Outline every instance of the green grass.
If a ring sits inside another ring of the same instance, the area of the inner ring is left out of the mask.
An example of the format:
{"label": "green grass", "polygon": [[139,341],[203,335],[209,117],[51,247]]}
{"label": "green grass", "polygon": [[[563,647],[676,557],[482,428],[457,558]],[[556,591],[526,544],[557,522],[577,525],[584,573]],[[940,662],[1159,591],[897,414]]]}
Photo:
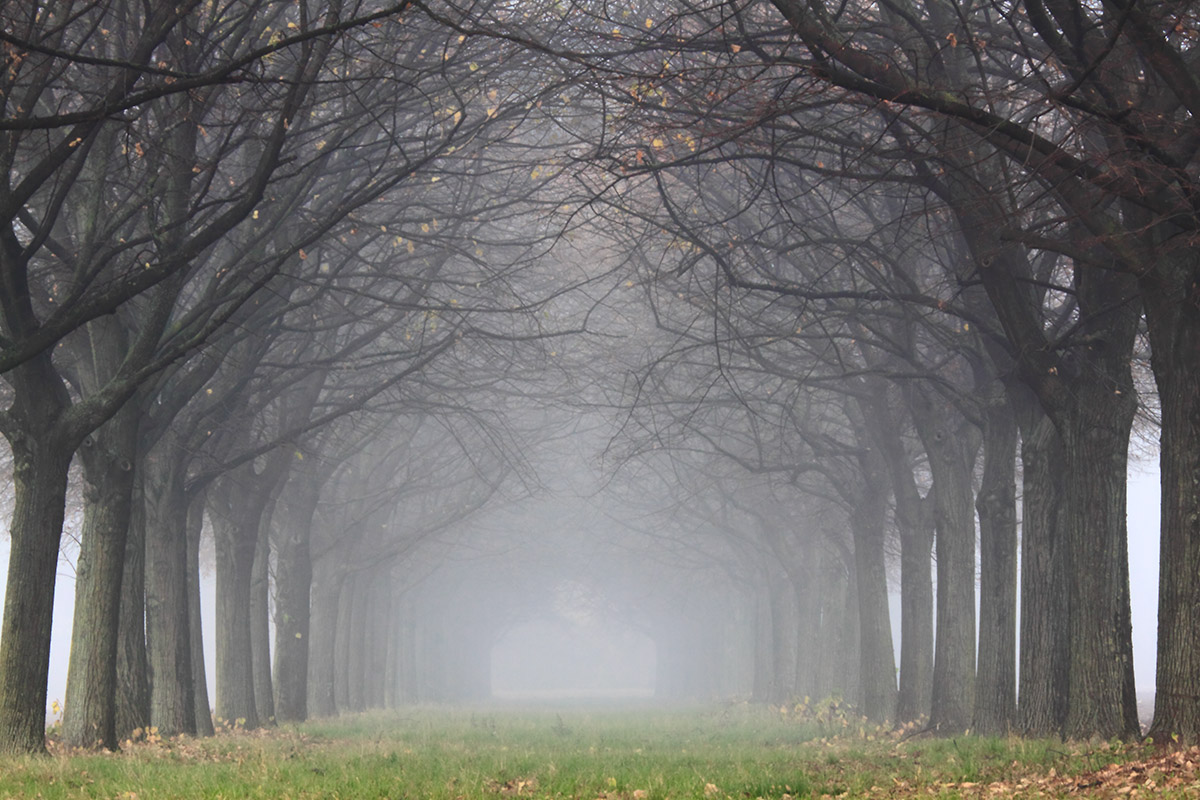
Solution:
{"label": "green grass", "polygon": [[[1168,770],[1131,770],[1127,783],[1078,787],[1091,780],[1064,777],[1101,770],[1149,754],[1145,747],[1097,743],[1084,747],[1016,739],[903,737],[839,717],[831,720],[748,705],[690,708],[578,706],[564,710],[496,706],[471,709],[420,708],[356,715],[268,731],[226,733],[213,738],[138,742],[118,754],[57,754],[50,757],[0,759],[0,797],[87,798],[431,798],[496,800],[513,797],[624,800],[862,797],[971,797],[1098,796],[1173,796],[1144,789],[1145,781],[1157,775],[1156,789],[1167,787]],[[1171,788],[1177,797],[1195,796],[1196,783]]]}

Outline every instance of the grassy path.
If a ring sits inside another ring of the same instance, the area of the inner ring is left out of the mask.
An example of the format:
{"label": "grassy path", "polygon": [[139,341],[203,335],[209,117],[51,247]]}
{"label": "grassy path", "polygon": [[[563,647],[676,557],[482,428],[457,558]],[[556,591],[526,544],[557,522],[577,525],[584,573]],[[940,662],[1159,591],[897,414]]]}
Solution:
{"label": "grassy path", "polygon": [[428,798],[496,800],[516,797],[622,800],[789,798],[1195,797],[1200,796],[1200,751],[1157,753],[1146,747],[1104,743],[1075,746],[1055,742],[1006,739],[901,737],[835,716],[819,721],[811,715],[743,705],[685,709],[645,706],[616,709],[581,706],[561,710],[499,706],[472,709],[422,708],[354,716],[267,731],[226,733],[210,739],[151,740],[128,744],[120,754],[57,754],[49,758],[0,759],[0,797],[83,798]]}

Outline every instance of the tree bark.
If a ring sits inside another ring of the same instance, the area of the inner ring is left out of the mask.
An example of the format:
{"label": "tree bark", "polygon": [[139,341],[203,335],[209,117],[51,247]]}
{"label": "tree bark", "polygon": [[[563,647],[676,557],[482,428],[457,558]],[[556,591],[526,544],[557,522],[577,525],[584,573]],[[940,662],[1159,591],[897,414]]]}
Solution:
{"label": "tree bark", "polygon": [[1082,394],[1078,411],[1058,426],[1063,439],[1066,468],[1065,492],[1067,544],[1071,568],[1068,581],[1070,624],[1068,643],[1068,706],[1064,732],[1067,737],[1080,739],[1095,736],[1131,738],[1140,735],[1133,686],[1126,519],[1127,468],[1129,432],[1136,406],[1131,385],[1125,385],[1123,394],[1114,396],[1111,389],[1098,385],[1093,392],[1077,386]]}
{"label": "tree bark", "polygon": [[[798,620],[796,599],[791,582],[778,566],[771,569],[768,579],[770,590],[772,658],[772,680],[767,701],[774,704],[784,704],[790,702],[796,678]],[[680,656],[685,662],[694,656],[685,648]]]}
{"label": "tree bark", "polygon": [[211,736],[216,734],[208,690],[203,635],[199,553],[202,541],[203,523],[204,493],[199,493],[190,500],[187,522],[187,565],[189,632],[191,639],[194,712],[197,736]]}
{"label": "tree bark", "polygon": [[1195,281],[1196,268],[1186,263],[1172,266],[1176,281],[1166,286],[1144,279],[1142,288],[1152,347],[1152,362],[1162,410],[1160,450],[1160,473],[1162,500],[1155,713],[1150,735],[1158,742],[1179,741],[1193,744],[1200,741],[1200,608],[1200,478],[1200,292]]}
{"label": "tree bark", "polygon": [[351,662],[354,644],[353,615],[354,604],[359,591],[359,585],[353,580],[348,580],[342,583],[336,607],[337,611],[334,645],[334,701],[337,712],[347,712],[351,710]]}
{"label": "tree bark", "polygon": [[54,587],[64,513],[68,470],[73,448],[47,430],[35,439],[29,436],[9,437],[14,459],[14,512],[10,526],[10,550],[3,622],[0,632],[0,753],[35,753],[45,751],[45,719]]}
{"label": "tree bark", "polygon": [[419,694],[419,682],[416,625],[411,599],[406,591],[397,601],[398,631],[398,681],[397,700],[399,704],[410,704],[418,702]]}
{"label": "tree bark", "polygon": [[79,748],[100,746],[114,751],[118,746],[116,723],[117,687],[117,662],[121,593],[130,518],[138,431],[137,406],[128,404],[92,434],[79,452],[84,474],[84,520],[76,572],[74,615],[62,733],[64,745]]}
{"label": "tree bark", "polygon": [[980,622],[973,730],[982,735],[1004,735],[1010,732],[1016,720],[1016,646],[1017,544],[1015,468],[1017,439],[1016,421],[1006,398],[999,394],[984,412],[984,466],[980,490],[976,500],[980,534]]}
{"label": "tree bark", "polygon": [[796,678],[794,692],[797,697],[813,700],[816,693],[819,668],[819,653],[822,646],[819,636],[821,596],[818,576],[823,566],[821,560],[823,553],[819,547],[808,541],[805,567],[798,580],[793,577],[793,590],[797,599],[798,613]]}
{"label": "tree bark", "polygon": [[[757,583],[755,594],[755,607],[754,624],[755,628],[754,649],[754,665],[751,696],[753,701],[764,703],[770,701],[774,675],[772,606],[769,582],[765,577]],[[769,569],[769,565],[764,565],[763,569]]]}
{"label": "tree bark", "polygon": [[971,728],[974,702],[976,630],[975,621],[975,528],[973,471],[979,444],[979,432],[947,403],[914,388],[908,393],[913,419],[927,454],[932,480],[936,534],[937,582],[935,650],[930,725],[944,734],[957,734]]}
{"label": "tree bark", "polygon": [[367,706],[366,696],[369,648],[369,614],[371,586],[370,575],[360,573],[352,579],[353,588],[348,596],[342,597],[347,615],[344,619],[344,629],[349,633],[343,647],[345,654],[345,705],[340,707],[350,711],[364,711]]}
{"label": "tree bark", "polygon": [[142,489],[142,469],[135,462],[130,514],[130,524],[127,535],[119,609],[119,623],[117,647],[117,689],[115,719],[116,737],[120,741],[130,738],[136,731],[146,729],[150,723],[150,690],[148,670],[145,615],[146,597],[145,589],[146,523],[145,502]]}
{"label": "tree bark", "polygon": [[[369,708],[386,708],[388,654],[391,632],[391,618],[386,588],[386,574],[377,574],[372,582],[367,611],[369,618],[369,631],[368,635],[369,655],[367,663],[365,705]],[[490,696],[490,667],[489,678],[484,690],[484,697]],[[490,665],[490,647],[486,647],[485,661]]]}
{"label": "tree bark", "polygon": [[[831,694],[839,694],[844,702],[850,703],[859,697],[862,684],[861,647],[858,576],[857,569],[848,565],[844,592],[839,598],[840,606],[834,613],[841,619],[833,640],[839,645],[836,650],[837,656],[830,676],[832,689]],[[852,553],[846,553],[847,562],[852,565],[856,556]]]}
{"label": "tree bark", "polygon": [[1061,734],[1065,722],[1067,698],[1067,605],[1065,551],[1066,543],[1060,532],[1064,525],[1062,520],[1065,464],[1060,438],[1052,423],[1033,399],[1029,398],[1021,412],[1022,507],[1019,702],[1019,728],[1024,735],[1038,738]]}
{"label": "tree bark", "polygon": [[271,501],[262,516],[257,539],[252,571],[251,596],[251,609],[252,665],[255,705],[261,724],[274,725],[276,720],[271,672],[269,609],[270,582],[269,575],[270,549],[270,521],[274,511],[275,503]]}
{"label": "tree bark", "polygon": [[276,714],[279,722],[299,722],[307,718],[307,692],[310,628],[310,600],[313,578],[310,545],[313,520],[319,496],[317,488],[298,475],[280,504],[284,511],[276,536],[275,639],[274,685],[276,693]]}
{"label": "tree bark", "polygon": [[146,632],[151,691],[151,723],[163,737],[196,733],[195,704],[188,590],[187,525],[188,505],[181,465],[171,452],[173,443],[169,435],[155,447],[145,462],[144,491],[146,502]]}
{"label": "tree bark", "polygon": [[209,493],[208,506],[214,533],[216,560],[215,648],[216,656],[216,691],[215,714],[218,720],[228,724],[251,729],[259,726],[254,694],[250,610],[253,565],[262,513],[267,501],[256,490],[252,465],[246,465],[217,479]]}
{"label": "tree bark", "polygon": [[915,524],[900,525],[901,561],[901,642],[899,690],[897,706],[897,722],[904,723],[928,718],[931,712],[933,685],[934,621],[933,615],[934,599],[932,571],[932,551],[934,539],[934,524],[927,514],[919,513]]}
{"label": "tree bark", "polygon": [[[398,697],[400,654],[399,622],[394,611],[398,605],[394,596],[388,596],[379,611],[379,622],[383,639],[383,659],[384,665],[381,671],[382,687],[382,708],[393,709],[398,706]],[[390,586],[382,590],[385,595],[390,593]]]}
{"label": "tree bark", "polygon": [[871,451],[870,460],[874,462],[864,468],[863,490],[859,502],[849,516],[854,540],[854,558],[859,620],[859,655],[858,668],[861,696],[860,708],[864,716],[873,721],[882,723],[894,720],[896,715],[897,692],[895,660],[888,603],[885,552],[885,525],[888,494],[882,460],[876,451]]}
{"label": "tree bark", "polygon": [[932,559],[934,536],[933,501],[921,495],[914,472],[913,459],[905,447],[897,412],[888,401],[886,384],[878,383],[864,405],[863,419],[885,460],[895,504],[895,518],[900,540],[900,561],[901,631],[899,691],[897,705],[897,723],[905,723],[929,718],[932,700],[934,637]]}
{"label": "tree bark", "polygon": [[315,569],[312,596],[307,682],[308,686],[307,705],[310,717],[322,718],[334,716],[338,709],[335,697],[335,659],[338,623],[339,603],[343,578],[335,569],[318,562]]}

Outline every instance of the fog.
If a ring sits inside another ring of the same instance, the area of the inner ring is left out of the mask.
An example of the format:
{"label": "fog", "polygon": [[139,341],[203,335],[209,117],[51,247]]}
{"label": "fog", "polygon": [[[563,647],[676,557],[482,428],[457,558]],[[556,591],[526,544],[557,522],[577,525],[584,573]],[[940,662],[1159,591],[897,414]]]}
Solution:
{"label": "fog", "polygon": [[[603,594],[604,574],[591,575],[599,594],[578,582],[579,562],[561,561],[561,582],[548,594],[509,600],[513,608],[524,609],[490,636],[490,696],[497,700],[551,702],[617,700],[655,696],[656,658],[654,641],[638,628],[639,617],[622,613]],[[1130,554],[1135,673],[1143,705],[1153,693],[1157,600],[1158,475],[1153,465],[1137,464],[1130,469]],[[47,712],[50,722],[59,717],[49,705],[60,705],[64,697],[71,632],[74,581],[73,550],[68,548],[61,559],[56,597]],[[214,692],[215,667],[213,645],[214,589],[210,551],[202,582],[208,686],[210,697]],[[589,500],[574,496],[551,514],[544,500],[529,503],[542,508],[535,514],[576,522],[596,514]],[[892,575],[892,633],[900,644],[900,605]],[[510,571],[513,585],[521,584],[522,567],[513,567],[508,552],[496,568]],[[0,590],[8,567],[7,539],[0,541]],[[501,515],[521,520],[527,531],[532,517],[518,506]],[[616,588],[621,584],[618,565],[609,582]],[[474,546],[468,550],[474,558],[486,558]],[[586,513],[571,513],[571,506],[589,509]],[[545,561],[527,553],[531,563]]]}
{"label": "fog", "polygon": [[562,616],[522,623],[505,633],[493,647],[491,655],[491,678],[492,696],[498,699],[521,700],[647,698],[654,694],[655,662],[654,643],[642,633],[614,625],[600,625],[594,621]]}

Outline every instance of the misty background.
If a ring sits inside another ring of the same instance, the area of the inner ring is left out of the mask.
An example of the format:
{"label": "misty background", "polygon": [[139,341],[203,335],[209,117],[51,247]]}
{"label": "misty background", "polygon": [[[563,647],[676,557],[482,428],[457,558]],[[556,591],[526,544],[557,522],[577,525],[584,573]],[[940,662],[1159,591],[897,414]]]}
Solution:
{"label": "misty background", "polygon": [[[550,608],[540,607],[526,616],[519,615],[502,633],[492,652],[492,691],[495,699],[530,699],[632,698],[653,696],[655,659],[653,642],[617,615],[603,613],[585,598],[570,598],[570,577],[563,576],[563,601]],[[1154,461],[1133,461],[1129,472],[1129,547],[1135,671],[1140,699],[1143,703],[1153,696],[1156,643],[1158,557],[1159,483]],[[570,514],[569,525],[589,519],[606,520],[603,494],[586,494],[591,473],[582,469],[563,494],[548,500],[529,501],[495,513],[496,521],[480,521],[481,528],[492,530],[507,523],[528,535],[529,559],[535,559],[538,546],[550,547],[562,535],[563,513]],[[74,589],[73,548],[65,548],[60,564],[60,580],[56,594],[49,699],[60,704],[65,692]],[[210,695],[215,671],[213,646],[214,590],[211,568],[211,544],[207,542],[202,586],[203,614]],[[890,608],[897,645],[900,637],[899,596],[890,590]],[[7,537],[0,544],[0,588],[8,565]],[[488,555],[469,546],[469,535],[462,556],[487,559]],[[521,568],[506,565],[516,586],[521,584]],[[590,535],[603,536],[603,524],[589,530]],[[604,575],[594,575],[602,588]],[[49,720],[60,717],[48,709]]]}
{"label": "misty background", "polygon": [[940,732],[1136,739],[1155,685],[1153,736],[1200,742],[1199,583],[1195,454],[1200,451],[1200,323],[1194,298],[1200,255],[1200,94],[1190,73],[1200,4],[963,7],[844,4],[832,16],[819,0],[618,6],[581,0],[454,4],[241,0],[225,5],[66,0],[59,6],[0,4],[9,61],[0,139],[8,185],[0,194],[0,458],[9,565],[0,653],[0,753],[46,750],[45,708],[64,700],[63,744],[115,749],[135,731],[196,735],[403,705],[579,695],[793,704],[825,699],[869,720]]}

